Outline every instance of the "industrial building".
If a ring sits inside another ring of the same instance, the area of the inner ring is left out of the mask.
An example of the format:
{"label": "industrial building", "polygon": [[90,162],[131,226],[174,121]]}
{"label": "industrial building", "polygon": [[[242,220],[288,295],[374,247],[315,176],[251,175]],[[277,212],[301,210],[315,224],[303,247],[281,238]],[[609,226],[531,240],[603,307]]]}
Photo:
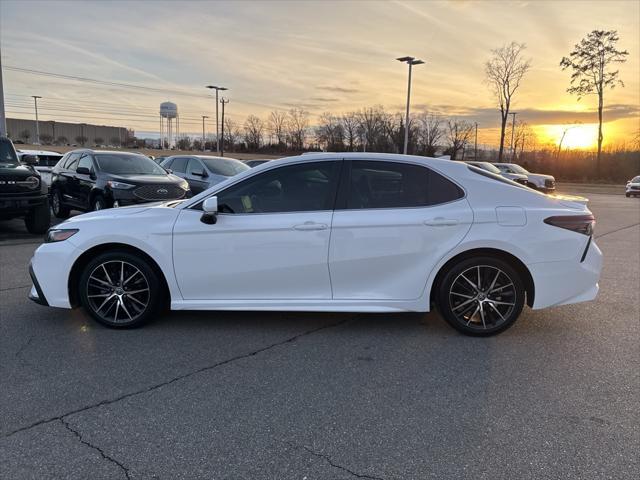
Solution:
{"label": "industrial building", "polygon": [[[84,123],[72,123],[53,121],[39,121],[40,144],[71,144],[93,146],[98,144],[115,146],[126,145],[134,136],[134,131],[121,127],[98,125]],[[7,134],[13,140],[30,144],[36,142],[36,120],[7,118]]]}

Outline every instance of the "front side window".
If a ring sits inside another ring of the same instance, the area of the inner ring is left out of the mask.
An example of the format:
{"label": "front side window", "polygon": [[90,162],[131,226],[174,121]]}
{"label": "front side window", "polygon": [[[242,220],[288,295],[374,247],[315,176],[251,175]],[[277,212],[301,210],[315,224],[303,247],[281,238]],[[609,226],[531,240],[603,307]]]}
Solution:
{"label": "front side window", "polygon": [[85,154],[85,155],[81,157],[78,163],[78,168],[81,167],[85,167],[90,170],[92,169],[92,163],[91,158],[89,155]]}
{"label": "front side window", "polygon": [[204,173],[204,168],[199,160],[195,158],[192,158],[188,160],[187,172],[191,175],[197,175],[202,176]]}
{"label": "front side window", "polygon": [[186,173],[187,169],[187,165],[189,158],[187,157],[174,157],[173,159],[170,167],[172,171],[180,173]]}
{"label": "front side window", "polygon": [[221,213],[243,214],[258,213],[277,213],[331,210],[335,199],[338,171],[342,163],[334,161],[323,161],[325,162],[307,163],[281,167],[255,176],[230,187],[218,194],[218,205]]}
{"label": "front side window", "polygon": [[79,153],[72,153],[66,161],[63,167],[64,168],[68,170],[72,170],[75,171],[79,158],[81,154]]}
{"label": "front side window", "polygon": [[350,186],[346,204],[347,209],[407,208],[412,207],[424,207],[455,200],[461,198],[464,194],[459,187],[439,174],[425,167],[411,164],[374,161],[353,161],[350,178]]}

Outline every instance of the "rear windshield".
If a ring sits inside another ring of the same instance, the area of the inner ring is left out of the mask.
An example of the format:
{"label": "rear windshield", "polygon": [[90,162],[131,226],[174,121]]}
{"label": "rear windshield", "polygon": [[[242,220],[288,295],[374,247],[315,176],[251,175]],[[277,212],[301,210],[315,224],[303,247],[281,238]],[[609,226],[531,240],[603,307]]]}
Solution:
{"label": "rear windshield", "polygon": [[129,155],[115,154],[108,154],[100,153],[95,155],[98,165],[100,171],[116,175],[129,174],[133,174],[166,175],[166,171],[146,156],[134,154]]}
{"label": "rear windshield", "polygon": [[208,170],[215,174],[230,177],[249,169],[251,168],[238,160],[230,159],[217,158],[197,157],[204,162]]}
{"label": "rear windshield", "polygon": [[0,167],[16,167],[18,164],[18,159],[14,148],[12,144],[9,140],[0,138]]}

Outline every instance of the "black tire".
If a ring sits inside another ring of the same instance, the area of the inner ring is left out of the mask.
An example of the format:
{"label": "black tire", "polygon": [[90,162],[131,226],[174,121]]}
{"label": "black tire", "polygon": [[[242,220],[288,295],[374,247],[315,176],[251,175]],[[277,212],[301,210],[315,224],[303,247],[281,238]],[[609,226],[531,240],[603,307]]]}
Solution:
{"label": "black tire", "polygon": [[43,204],[31,209],[25,217],[25,225],[29,233],[36,234],[44,234],[50,226],[51,221],[50,218],[50,211],[48,203],[46,202]]}
{"label": "black tire", "polygon": [[51,204],[54,215],[57,218],[64,219],[68,218],[70,213],[70,209],[63,204],[62,196],[60,191],[56,189],[52,192],[51,199]]}
{"label": "black tire", "polygon": [[628,199],[631,195],[632,194],[627,193],[625,194]]}
{"label": "black tire", "polygon": [[[463,260],[449,268],[442,278],[437,288],[437,306],[444,319],[458,331],[471,336],[487,336],[497,334],[512,326],[519,316],[524,306],[525,290],[520,274],[508,263],[495,257],[476,257]],[[471,285],[480,286],[479,290]]]}
{"label": "black tire", "polygon": [[103,196],[99,194],[96,194],[93,198],[91,204],[91,210],[94,211],[102,210],[108,208],[109,208]]}
{"label": "black tire", "polygon": [[158,274],[148,261],[126,251],[116,250],[100,254],[86,265],[80,277],[78,285],[78,293],[82,306],[98,322],[110,328],[131,328],[139,326],[153,318],[164,305],[165,290]]}

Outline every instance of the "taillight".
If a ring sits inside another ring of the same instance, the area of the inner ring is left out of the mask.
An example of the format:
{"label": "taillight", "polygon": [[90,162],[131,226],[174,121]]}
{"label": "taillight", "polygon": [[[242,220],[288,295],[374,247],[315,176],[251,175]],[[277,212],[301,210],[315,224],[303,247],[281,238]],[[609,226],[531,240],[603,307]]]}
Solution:
{"label": "taillight", "polygon": [[555,216],[549,217],[544,220],[544,223],[573,231],[586,235],[592,235],[595,224],[595,217],[592,215],[569,215],[567,216]]}

